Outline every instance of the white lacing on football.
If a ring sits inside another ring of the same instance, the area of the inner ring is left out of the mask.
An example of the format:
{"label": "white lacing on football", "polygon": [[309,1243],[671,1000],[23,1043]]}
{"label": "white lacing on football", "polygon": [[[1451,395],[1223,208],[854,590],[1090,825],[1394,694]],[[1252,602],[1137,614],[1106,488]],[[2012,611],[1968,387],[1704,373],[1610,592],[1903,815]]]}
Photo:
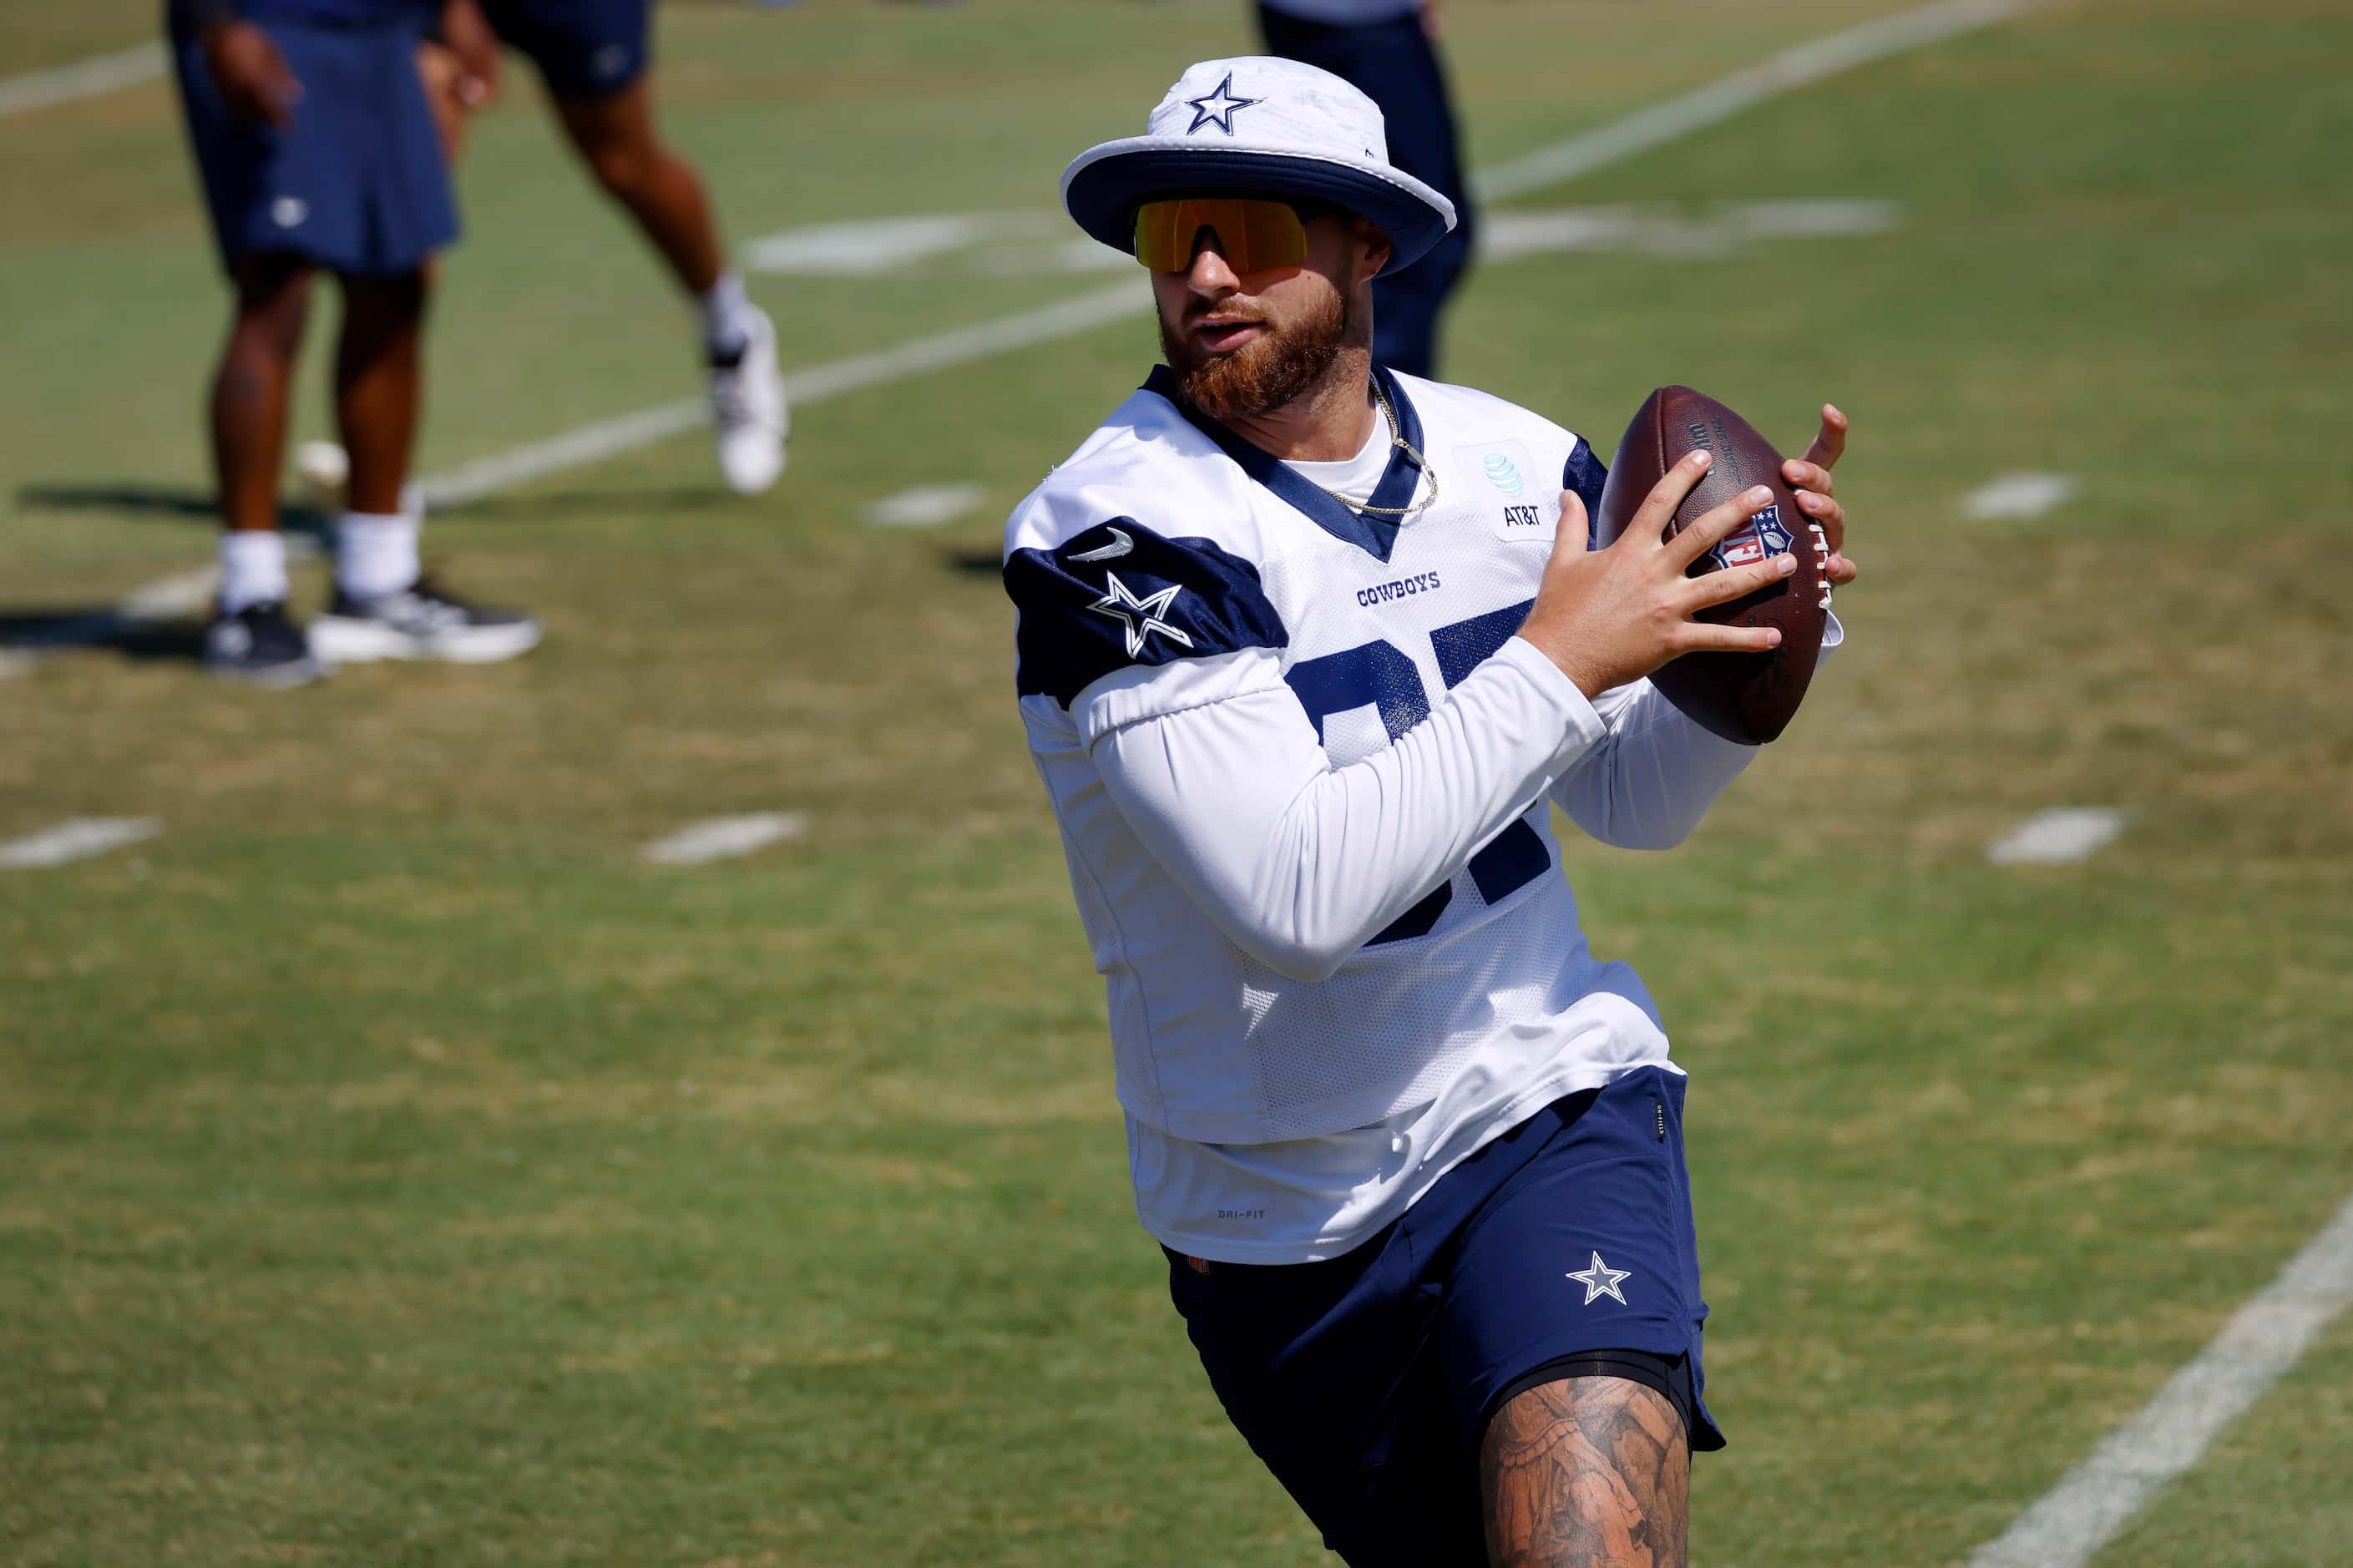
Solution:
{"label": "white lacing on football", "polygon": [[1814,535],[1816,552],[1821,563],[1823,592],[1817,606],[1826,610],[1831,607],[1832,591],[1828,574],[1828,564],[1831,552],[1823,525],[1810,521],[1809,526]]}

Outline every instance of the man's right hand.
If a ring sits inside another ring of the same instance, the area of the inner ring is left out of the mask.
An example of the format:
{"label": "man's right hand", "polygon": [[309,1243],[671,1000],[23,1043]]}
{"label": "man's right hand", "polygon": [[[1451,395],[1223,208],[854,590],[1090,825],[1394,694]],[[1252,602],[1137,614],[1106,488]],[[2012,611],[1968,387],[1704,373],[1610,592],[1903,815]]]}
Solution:
{"label": "man's right hand", "polygon": [[285,128],[304,89],[287,65],[276,44],[259,26],[247,20],[225,20],[207,25],[199,37],[206,65],[231,112],[241,121]]}
{"label": "man's right hand", "polygon": [[1555,547],[1534,605],[1516,635],[1544,652],[1588,698],[1646,676],[1681,654],[1696,651],[1766,652],[1778,646],[1781,635],[1774,628],[1741,628],[1692,620],[1694,612],[1743,596],[1792,574],[1797,560],[1787,552],[1756,564],[1687,577],[1690,564],[1773,499],[1769,489],[1757,486],[1709,510],[1670,541],[1662,541],[1667,523],[1708,468],[1709,455],[1703,449],[1684,458],[1652,489],[1620,537],[1606,549],[1588,552],[1586,508],[1574,491],[1565,492]]}
{"label": "man's right hand", "polygon": [[441,40],[454,54],[461,68],[453,84],[459,103],[469,112],[485,109],[495,97],[501,79],[501,60],[500,40],[476,0],[446,0],[440,27]]}

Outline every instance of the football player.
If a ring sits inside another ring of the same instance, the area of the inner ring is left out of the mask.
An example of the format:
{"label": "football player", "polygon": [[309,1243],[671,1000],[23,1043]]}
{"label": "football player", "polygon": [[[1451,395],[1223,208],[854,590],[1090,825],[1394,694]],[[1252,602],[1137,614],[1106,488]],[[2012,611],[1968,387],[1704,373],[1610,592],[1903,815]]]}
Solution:
{"label": "football player", "polygon": [[[1397,373],[1374,360],[1373,279],[1437,245],[1454,216],[1443,196],[1389,163],[1377,106],[1339,78],[1286,59],[1229,58],[1193,65],[1149,115],[1146,134],[1092,148],[1064,172],[1062,202],[1082,228],[1149,268],[1166,362],[1010,515],[1003,578],[1016,606],[1018,707],[1055,814],[1108,1008],[1139,1217],[1164,1247],[1174,1303],[1231,1421],[1347,1563],[1362,1564],[1683,1563],[1689,1453],[1724,1444],[1703,1397],[1700,1276],[1682,1142],[1685,1081],[1641,977],[1589,952],[1552,831],[1552,807],[1608,844],[1660,849],[1682,840],[1754,754],[1683,718],[1644,677],[1680,653],[1769,649],[1779,635],[1691,618],[1788,574],[1787,555],[1691,579],[1685,567],[1764,503],[1750,489],[1663,543],[1663,524],[1705,468],[1702,453],[1662,479],[1620,542],[1588,548],[1604,470],[1586,439],[1500,398]],[[1785,475],[1835,548],[1845,530],[1830,476],[1847,423],[1825,406],[1819,437]]]}
{"label": "football player", "polygon": [[[221,258],[234,290],[233,320],[210,390],[210,430],[222,516],[221,584],[203,657],[215,672],[269,687],[303,684],[334,661],[411,657],[480,661],[511,658],[536,645],[541,626],[529,616],[471,605],[423,575],[418,560],[419,509],[406,478],[419,403],[422,326],[433,254],[456,237],[457,214],[416,59],[419,36],[438,20],[440,0],[169,0],[166,19],[185,121]],[[288,617],[285,554],[277,526],[277,485],[290,382],[317,272],[334,274],[344,301],[334,369],[335,414],[349,461],[347,501],[336,531],[333,605],[306,632]]]}
{"label": "football player", "polygon": [[651,0],[454,0],[439,37],[450,53],[427,49],[422,64],[438,87],[443,134],[454,159],[461,144],[463,115],[486,104],[498,81],[496,50],[481,47],[491,37],[529,57],[538,68],[567,138],[603,189],[629,214],[697,310],[718,462],[725,483],[741,495],[759,494],[774,485],[786,465],[789,419],[773,321],[748,300],[741,274],[726,265],[710,198],[696,171],[656,131],[649,85]]}

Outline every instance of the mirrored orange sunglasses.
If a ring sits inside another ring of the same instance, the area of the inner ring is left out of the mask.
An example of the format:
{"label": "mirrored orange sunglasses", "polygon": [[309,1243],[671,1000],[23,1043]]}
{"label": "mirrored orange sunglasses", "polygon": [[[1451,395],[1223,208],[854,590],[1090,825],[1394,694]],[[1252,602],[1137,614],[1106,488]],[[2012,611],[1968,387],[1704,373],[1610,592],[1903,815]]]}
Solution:
{"label": "mirrored orange sunglasses", "polygon": [[1134,249],[1139,262],[1155,270],[1186,271],[1193,265],[1196,240],[1205,226],[1216,233],[1216,247],[1234,271],[1240,274],[1300,266],[1307,257],[1307,239],[1302,215],[1288,202],[1256,198],[1184,198],[1144,203],[1137,210]]}

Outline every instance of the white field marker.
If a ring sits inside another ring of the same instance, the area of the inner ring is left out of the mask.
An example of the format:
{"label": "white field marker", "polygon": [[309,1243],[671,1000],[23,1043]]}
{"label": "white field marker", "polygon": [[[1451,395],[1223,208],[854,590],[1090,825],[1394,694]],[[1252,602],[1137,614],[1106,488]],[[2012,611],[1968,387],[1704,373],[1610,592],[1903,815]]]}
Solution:
{"label": "white field marker", "polygon": [[874,502],[867,509],[866,521],[876,527],[925,528],[942,525],[969,513],[986,498],[986,488],[975,482],[917,486]]}
{"label": "white field marker", "polygon": [[1755,240],[1865,235],[1890,231],[1900,224],[1903,210],[1894,203],[1878,200],[1787,201],[1724,205],[1688,217],[1665,209],[1617,206],[1499,211],[1482,216],[1479,231],[1479,258],[1489,263],[1568,251],[1603,251],[1683,257],[1724,256]]}
{"label": "white field marker", "polygon": [[162,76],[169,62],[164,44],[151,41],[111,54],[90,58],[69,65],[0,79],[0,118],[103,93]]}
{"label": "white field marker", "polygon": [[111,617],[118,623],[139,624],[184,618],[203,614],[209,609],[218,587],[218,567],[208,565],[184,572],[149,584],[119,602]]}
{"label": "white field marker", "polygon": [[760,813],[714,818],[697,823],[645,846],[641,856],[649,862],[665,865],[690,865],[746,855],[776,842],[799,836],[807,827],[807,816],[798,813]]}
{"label": "white field marker", "polygon": [[1472,180],[1477,196],[1488,202],[1508,199],[1600,168],[1723,121],[1776,96],[1813,84],[1858,66],[1991,26],[2031,10],[2041,0],[1941,0],[1801,44],[1691,92],[1637,111],[1616,121],[1485,170]]}
{"label": "white field marker", "polygon": [[1988,859],[1995,865],[2073,863],[2082,860],[2119,836],[2128,818],[2128,813],[2110,808],[2070,807],[2042,811],[1988,848]]}
{"label": "white field marker", "polygon": [[1973,520],[2029,519],[2046,514],[2073,496],[2081,486],[2073,476],[2047,473],[2021,472],[2003,475],[1967,495],[1960,505],[1963,516]]}
{"label": "white field marker", "polygon": [[25,837],[0,843],[0,869],[46,868],[90,858],[157,836],[162,830],[162,822],[153,818],[91,818],[70,820]]}
{"label": "white field marker", "polygon": [[[1070,336],[1117,320],[1141,316],[1146,295],[1136,281],[1124,281],[1114,287],[1080,295],[1059,303],[818,366],[786,377],[790,403],[802,407],[857,391]],[[481,460],[421,482],[425,500],[433,508],[453,508],[536,478],[583,466],[670,437],[708,423],[708,405],[695,397],[608,420]]]}
{"label": "white field marker", "polygon": [[2181,1369],[2130,1423],[2113,1433],[2003,1534],[1973,1554],[1968,1568],[2077,1568],[2094,1555],[2166,1484],[2196,1465],[2213,1438],[2244,1413],[2301,1357],[2329,1323],[2353,1303],[2353,1199],[2347,1200],[2326,1227],[2260,1293],[2243,1305],[2200,1355]]}
{"label": "white field marker", "polygon": [[[965,272],[1027,277],[1091,271],[1130,272],[1133,257],[1070,232],[1069,221],[1057,212],[1036,211],[892,218],[815,225],[786,230],[748,243],[740,253],[746,271],[855,278],[904,274],[948,260]],[[1758,240],[1866,235],[1891,231],[1902,221],[1902,208],[1885,200],[1815,199],[1722,204],[1689,215],[1658,207],[1608,206],[1540,210],[1497,210],[1482,216],[1479,257],[1491,262],[1568,251],[1620,251],[1664,256],[1722,256]]]}

